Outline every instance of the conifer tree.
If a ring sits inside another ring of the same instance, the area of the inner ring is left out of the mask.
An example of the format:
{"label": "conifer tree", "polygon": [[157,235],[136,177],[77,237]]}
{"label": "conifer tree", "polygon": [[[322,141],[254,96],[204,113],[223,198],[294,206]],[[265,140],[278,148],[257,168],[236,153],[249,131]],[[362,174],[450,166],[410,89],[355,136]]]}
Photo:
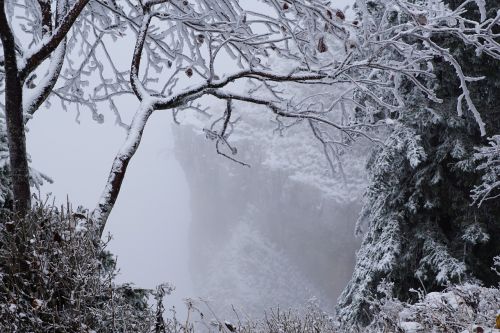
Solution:
{"label": "conifer tree", "polygon": [[[498,284],[498,276],[490,269],[494,257],[500,253],[500,244],[494,235],[500,235],[500,206],[498,200],[487,201],[480,207],[472,204],[471,189],[481,181],[481,172],[474,161],[475,147],[485,145],[487,139],[481,135],[470,114],[458,113],[461,92],[455,69],[442,57],[434,57],[432,65],[437,78],[426,83],[434,86],[443,103],[434,103],[403,81],[399,89],[407,107],[406,114],[390,114],[396,125],[383,147],[374,152],[368,166],[371,184],[366,194],[366,201],[359,220],[359,226],[366,228],[362,246],[358,253],[355,271],[351,280],[339,300],[340,317],[345,325],[368,324],[372,315],[371,302],[382,296],[377,291],[377,286],[384,280],[394,283],[393,294],[401,300],[411,300],[410,288],[422,288],[426,292],[443,290],[446,285],[468,281],[491,285]],[[471,77],[485,77],[469,85],[470,94],[485,123],[488,135],[500,133],[500,81],[499,62],[454,39],[436,34],[431,37],[433,41],[450,52]],[[385,7],[386,1],[367,1],[371,11],[386,15],[398,15]],[[481,10],[471,4],[467,6],[467,16],[480,21]],[[495,14],[500,7],[500,3],[489,2],[486,8],[489,14]],[[447,1],[452,10],[464,2],[459,0]]]}

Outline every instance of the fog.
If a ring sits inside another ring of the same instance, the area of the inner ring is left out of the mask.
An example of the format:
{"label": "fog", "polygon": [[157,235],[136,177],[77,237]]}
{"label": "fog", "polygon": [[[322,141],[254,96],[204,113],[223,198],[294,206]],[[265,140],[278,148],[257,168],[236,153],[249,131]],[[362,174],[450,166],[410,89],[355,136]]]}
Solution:
{"label": "fog", "polygon": [[[156,112],[148,123],[138,152],[131,161],[120,195],[106,226],[106,232],[113,236],[108,248],[117,256],[120,270],[118,282],[131,282],[141,287],[152,288],[162,282],[171,282],[177,288],[165,305],[183,309],[185,297],[204,297],[219,311],[226,312],[231,304],[248,313],[259,315],[268,307],[301,307],[313,296],[325,307],[332,309],[339,294],[350,277],[354,263],[354,253],[360,242],[354,236],[354,226],[360,205],[359,199],[340,203],[313,184],[293,179],[288,171],[271,168],[261,163],[265,154],[260,148],[245,140],[238,147],[252,167],[247,168],[216,154],[213,144],[187,126],[176,127],[169,112]],[[125,131],[113,122],[114,117],[110,110],[98,110],[106,117],[103,124],[94,123],[90,114],[83,112],[77,119],[76,110],[65,111],[55,104],[38,111],[30,122],[27,143],[33,167],[54,179],[54,184],[45,184],[41,189],[42,198],[48,195],[59,204],[65,204],[68,197],[73,206],[82,205],[90,210],[94,208],[103,189],[113,159],[125,136]],[[124,98],[118,104],[125,122],[129,120],[137,105],[136,100]],[[345,0],[337,6],[350,3]],[[129,59],[121,59],[125,65]]]}
{"label": "fog", "polygon": [[332,311],[336,300],[351,275],[354,264],[354,254],[359,242],[354,238],[354,227],[360,205],[357,201],[340,204],[313,185],[292,179],[289,172],[271,168],[263,163],[264,153],[250,142],[239,142],[238,149],[252,166],[248,169],[215,153],[213,144],[202,135],[196,135],[189,127],[175,127],[176,154],[186,174],[191,194],[190,203],[192,218],[190,228],[190,271],[193,277],[193,285],[197,295],[206,298],[221,313],[230,313],[233,305],[244,313],[261,317],[263,310],[278,306],[285,308],[301,308],[313,297],[324,307]]}
{"label": "fog", "polygon": [[[159,113],[154,115],[145,131],[144,140],[135,158],[131,163],[121,194],[107,225],[105,233],[111,233],[113,237],[108,248],[118,259],[120,271],[117,282],[131,282],[140,287],[152,288],[163,282],[170,282],[177,287],[173,296],[166,303],[184,309],[183,298],[193,296],[191,277],[188,271],[189,250],[188,243],[188,227],[190,222],[189,199],[189,192],[183,171],[173,155],[172,136],[169,124],[171,116]],[[113,157],[124,137],[124,131],[111,122],[100,125],[83,115],[79,124],[74,121],[75,113],[65,112],[55,107],[39,113],[30,123],[30,130],[27,141],[34,167],[54,178],[54,183],[44,185],[41,189],[42,197],[50,193],[53,200],[64,205],[68,196],[73,206],[81,205],[93,210],[103,189]]]}
{"label": "fog", "polygon": [[[223,313],[233,304],[251,314],[273,306],[298,307],[314,296],[330,309],[351,274],[357,240],[352,236],[359,204],[339,205],[325,196],[315,187],[291,180],[285,171],[272,170],[258,163],[263,154],[250,144],[237,146],[253,164],[247,168],[217,155],[211,142],[188,127],[173,125],[169,113],[157,113],[149,122],[140,149],[132,161],[119,198],[105,230],[114,236],[108,247],[117,256],[120,272],[117,282],[131,282],[141,287],[152,288],[161,282],[171,282],[177,289],[166,304],[183,310],[185,297],[204,297]],[[114,153],[121,143],[125,131],[109,122],[100,125],[83,114],[78,125],[73,114],[54,107],[39,113],[30,123],[28,146],[34,167],[55,179],[54,183],[41,187],[42,196],[49,194],[62,205],[68,197],[73,206],[80,205],[93,209],[104,185]]]}

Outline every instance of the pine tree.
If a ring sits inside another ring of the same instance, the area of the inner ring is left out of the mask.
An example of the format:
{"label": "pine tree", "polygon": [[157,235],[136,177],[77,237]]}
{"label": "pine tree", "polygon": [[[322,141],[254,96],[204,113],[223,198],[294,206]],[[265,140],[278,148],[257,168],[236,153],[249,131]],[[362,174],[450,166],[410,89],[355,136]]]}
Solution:
{"label": "pine tree", "polygon": [[[468,281],[490,285],[498,284],[498,276],[490,269],[494,256],[500,254],[500,244],[495,236],[500,235],[500,205],[493,200],[484,203],[480,208],[472,204],[470,190],[481,181],[482,172],[476,169],[474,159],[475,147],[486,144],[486,139],[481,136],[471,115],[464,113],[463,117],[457,114],[457,100],[461,93],[454,68],[441,58],[435,57],[433,66],[437,79],[427,83],[437,85],[437,95],[444,100],[440,104],[430,101],[403,82],[400,87],[400,94],[404,97],[408,112],[403,115],[390,115],[397,124],[383,147],[375,151],[368,166],[370,177],[370,184],[359,222],[367,228],[361,248],[358,253],[355,271],[351,280],[339,300],[340,318],[345,325],[368,324],[371,318],[372,301],[382,296],[377,291],[377,286],[384,280],[392,282],[394,295],[402,300],[411,300],[410,288],[421,288],[428,292],[442,290],[446,285]],[[500,73],[498,69],[498,61],[477,53],[457,40],[437,35],[432,37],[434,41],[451,52],[470,76],[485,76],[484,80],[470,84],[471,95],[486,124],[488,134],[500,133]],[[385,1],[367,1],[368,8],[378,17],[385,12]],[[467,6],[469,16],[477,19],[480,14],[479,7]],[[487,8],[491,15],[500,8],[500,3],[489,3]],[[447,1],[451,8],[456,8],[462,1]]]}

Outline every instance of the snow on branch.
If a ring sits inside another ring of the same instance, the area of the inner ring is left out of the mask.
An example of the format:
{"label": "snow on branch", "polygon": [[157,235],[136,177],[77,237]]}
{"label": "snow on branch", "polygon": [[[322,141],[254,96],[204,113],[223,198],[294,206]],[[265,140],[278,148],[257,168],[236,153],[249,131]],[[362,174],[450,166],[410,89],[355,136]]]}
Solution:
{"label": "snow on branch", "polygon": [[[347,143],[319,129],[318,125],[326,126],[329,132],[340,133],[350,142],[359,137],[365,137],[377,142],[370,134],[370,129],[386,123],[386,119],[365,118],[368,122],[361,122],[354,117],[340,121],[338,106],[325,110],[325,105],[339,99],[339,96],[319,97],[306,105],[295,102],[287,87],[315,87],[343,91],[352,89],[352,93],[341,95],[342,103],[365,112],[372,112],[373,108],[387,110],[386,115],[405,112],[404,100],[398,91],[404,79],[419,91],[437,104],[441,101],[434,91],[433,60],[439,56],[454,66],[462,91],[457,112],[462,113],[461,103],[464,99],[479,127],[481,134],[485,135],[485,125],[470,95],[468,84],[481,79],[468,77],[450,51],[440,46],[431,37],[435,35],[451,36],[494,58],[500,58],[500,48],[493,30],[499,23],[498,15],[494,18],[481,17],[481,23],[465,18],[465,4],[452,11],[438,1],[416,3],[400,0],[386,1],[385,6],[394,14],[375,18],[367,7],[359,3],[361,22],[347,20],[344,13],[327,2],[320,0],[311,1],[299,0],[288,2],[263,1],[256,7],[233,0],[224,1],[199,0],[195,1],[150,1],[129,9],[128,13],[119,8],[114,9],[136,33],[137,41],[133,54],[130,72],[131,87],[136,96],[155,110],[171,110],[174,116],[201,97],[210,96],[227,101],[237,101],[264,106],[280,118],[309,123],[312,132],[328,152],[334,152],[333,146]],[[233,153],[228,136],[216,141],[217,151],[221,142]],[[124,156],[132,157],[137,146],[133,144]],[[366,96],[366,104],[360,104],[356,94]],[[103,198],[108,198],[112,184],[108,183]],[[127,140],[134,134],[142,133],[143,129],[128,133]],[[484,6],[477,1],[482,15]],[[326,154],[330,162],[333,155]],[[117,159],[125,164],[129,160]],[[134,141],[140,140],[139,134]]]}
{"label": "snow on branch", "polygon": [[[482,135],[486,134],[485,125],[470,93],[469,86],[482,78],[470,77],[453,56],[453,51],[442,47],[434,37],[450,37],[475,49],[478,56],[482,54],[500,60],[499,34],[500,12],[488,17],[484,0],[467,0],[453,11],[438,0],[409,1],[403,0],[384,0],[385,14],[371,10],[365,1],[357,0],[357,16],[354,20],[328,0],[264,0],[256,2],[233,0],[155,0],[119,3],[97,0],[77,0],[68,4],[63,0],[53,0],[25,9],[24,18],[29,24],[17,21],[18,15],[12,15],[10,24],[32,36],[30,43],[21,43],[19,38],[15,39],[19,76],[23,84],[24,112],[32,114],[52,96],[58,99],[64,109],[75,105],[78,119],[81,110],[89,110],[97,122],[105,121],[101,109],[110,108],[115,116],[115,121],[127,131],[127,140],[138,144],[124,144],[115,163],[122,163],[124,173],[129,160],[135,153],[149,116],[143,117],[145,109],[170,111],[177,120],[178,111],[191,109],[209,115],[217,113],[216,108],[196,107],[194,101],[210,104],[209,100],[237,101],[231,108],[247,103],[266,107],[277,119],[278,130],[301,123],[306,124],[325,151],[331,165],[338,149],[362,137],[377,142],[376,128],[397,123],[397,117],[406,111],[403,87],[411,87],[413,91],[436,103],[442,102],[435,92],[434,62],[439,58],[449,62],[455,70],[461,90],[457,110],[461,114],[463,102],[476,121]],[[135,115],[145,121],[128,124],[115,101],[125,95],[134,95],[141,104]],[[110,176],[103,198],[111,208],[121,184]],[[235,150],[227,133],[216,141],[217,149],[229,149],[229,157]],[[467,15],[468,4],[478,6],[481,21],[476,22]],[[123,66],[123,53],[130,55],[131,62]],[[304,91],[300,102],[292,91]],[[0,62],[0,76],[3,80],[3,62]]]}
{"label": "snow on branch", "polygon": [[482,179],[482,183],[474,187],[471,194],[474,203],[480,206],[486,201],[496,199],[500,197],[500,135],[495,135],[488,139],[489,141],[489,145],[476,148],[476,152],[474,155],[474,160],[478,163],[477,170],[483,173]]}

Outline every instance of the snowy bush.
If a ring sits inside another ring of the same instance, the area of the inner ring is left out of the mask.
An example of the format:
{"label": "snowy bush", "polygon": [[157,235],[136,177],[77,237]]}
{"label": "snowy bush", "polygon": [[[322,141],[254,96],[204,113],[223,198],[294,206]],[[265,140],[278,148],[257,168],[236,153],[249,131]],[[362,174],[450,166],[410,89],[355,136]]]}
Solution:
{"label": "snowy bush", "polygon": [[372,321],[367,327],[357,326],[343,327],[334,314],[322,309],[315,300],[310,300],[303,309],[285,309],[275,308],[267,311],[262,319],[250,318],[234,309],[234,315],[229,318],[221,318],[214,312],[206,301],[189,301],[189,309],[193,316],[187,318],[193,323],[188,327],[195,332],[209,332],[272,333],[368,333],[393,332],[409,333],[446,332],[469,333],[477,332],[490,333],[500,333],[496,320],[500,314],[500,289],[496,287],[487,288],[476,284],[466,284],[451,286],[442,292],[436,292],[426,293],[422,291],[413,291],[417,296],[418,301],[414,303],[399,301],[392,293],[392,283],[383,281],[378,287],[378,292],[385,296],[368,300],[370,306],[368,310],[372,312]]}
{"label": "snowy bush", "polygon": [[311,299],[303,309],[284,309],[277,307],[265,312],[261,319],[249,317],[246,313],[236,310],[233,306],[233,316],[230,318],[222,317],[212,309],[210,304],[205,300],[193,300],[189,299],[188,304],[189,312],[185,327],[189,328],[191,332],[223,332],[228,333],[232,332],[247,333],[299,333],[338,332],[338,323],[333,315],[323,310],[315,299]]}
{"label": "snowy bush", "polygon": [[373,309],[378,308],[377,313],[373,321],[366,331],[381,332],[459,332],[463,333],[482,332],[500,332],[495,329],[495,319],[500,309],[500,288],[488,288],[475,284],[464,284],[450,287],[442,292],[432,292],[427,294],[415,291],[418,295],[419,301],[413,304],[402,302],[388,295],[373,305]]}
{"label": "snowy bush", "polygon": [[[87,218],[84,211],[73,212],[68,208],[58,208],[38,203],[26,219],[4,218],[0,226],[0,332],[152,332],[156,320],[154,311],[148,303],[148,295],[155,294],[148,290],[139,289],[127,284],[118,286],[113,281],[116,271],[115,262],[110,253],[106,251],[106,242],[100,241],[92,220]],[[172,289],[166,289],[168,294]]]}

